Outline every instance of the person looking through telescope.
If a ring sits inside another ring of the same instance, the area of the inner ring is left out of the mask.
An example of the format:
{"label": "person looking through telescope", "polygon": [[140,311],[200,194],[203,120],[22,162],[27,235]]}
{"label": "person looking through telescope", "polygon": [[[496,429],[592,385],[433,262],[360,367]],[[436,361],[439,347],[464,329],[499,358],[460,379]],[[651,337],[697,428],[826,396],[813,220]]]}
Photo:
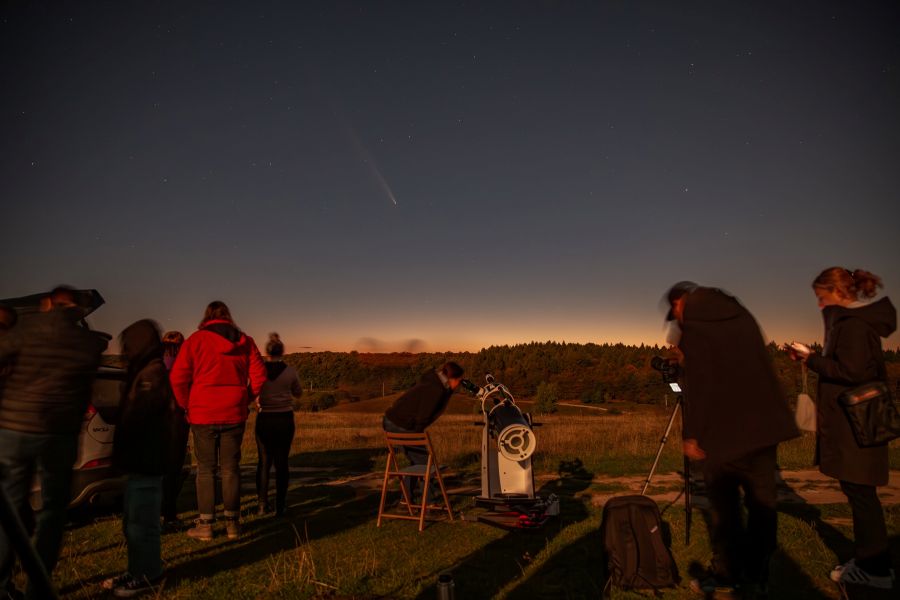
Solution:
{"label": "person looking through telescope", "polygon": [[[776,547],[777,518],[775,473],[777,444],[799,435],[785,397],[780,388],[759,327],[752,315],[737,299],[718,289],[699,286],[692,282],[680,282],[671,287],[666,296],[670,309],[666,320],[676,321],[681,331],[676,344],[681,353],[685,394],[683,421],[683,452],[690,459],[704,461],[703,472],[712,515],[710,523],[713,558],[708,574],[691,583],[694,591],[706,593],[747,584],[765,591],[767,584],[769,559]],[[748,516],[744,525],[740,504],[742,489]]]}
{"label": "person looking through telescope", "polygon": [[[419,383],[400,396],[383,415],[383,430],[389,433],[421,433],[441,416],[446,408],[452,394],[459,386],[465,370],[453,361],[447,362],[438,369],[425,373]],[[423,448],[409,447],[403,450],[412,465],[427,465],[427,453]],[[412,477],[404,477],[404,485],[407,490],[411,490]]]}

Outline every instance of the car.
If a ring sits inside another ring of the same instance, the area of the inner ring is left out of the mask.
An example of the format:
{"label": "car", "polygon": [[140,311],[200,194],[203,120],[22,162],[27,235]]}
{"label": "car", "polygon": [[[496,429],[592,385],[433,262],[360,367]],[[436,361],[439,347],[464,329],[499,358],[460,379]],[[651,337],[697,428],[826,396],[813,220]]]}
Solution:
{"label": "car", "polygon": [[[102,498],[122,496],[126,478],[112,467],[112,452],[115,427],[110,421],[114,420],[120,401],[121,385],[125,378],[125,369],[115,364],[114,358],[107,355],[99,368],[93,385],[91,397],[82,421],[78,442],[77,456],[73,469],[70,509],[91,504]],[[0,302],[14,309],[20,315],[39,310],[41,301],[47,294],[43,293],[2,300]],[[104,304],[104,300],[97,290],[74,290],[76,302],[84,311],[85,317]],[[40,508],[40,484],[37,478],[32,487],[31,500],[32,508]],[[94,331],[109,342],[113,337],[106,333]],[[80,324],[86,328],[90,328],[83,318]]]}

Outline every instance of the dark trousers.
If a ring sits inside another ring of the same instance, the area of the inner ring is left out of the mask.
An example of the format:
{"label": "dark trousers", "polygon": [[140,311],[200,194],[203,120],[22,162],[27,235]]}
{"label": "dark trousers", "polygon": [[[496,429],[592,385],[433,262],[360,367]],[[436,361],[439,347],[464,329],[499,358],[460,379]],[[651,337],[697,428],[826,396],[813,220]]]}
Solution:
{"label": "dark trousers", "polygon": [[241,445],[245,426],[244,422],[235,424],[211,425],[190,425],[193,436],[195,456],[198,464],[198,469],[196,485],[198,509],[201,519],[210,520],[215,519],[215,477],[217,469],[221,476],[225,518],[237,518],[240,513],[240,475],[239,466],[241,454]]}
{"label": "dark trousers", "polygon": [[853,523],[855,543],[855,558],[858,566],[871,574],[883,576],[888,575],[891,565],[891,560],[887,533],[882,506],[876,492],[875,486],[857,484],[845,481],[840,481],[840,486],[847,498],[851,508]]}
{"label": "dark trousers", "polygon": [[158,516],[162,492],[162,478],[158,476],[150,476],[129,473],[126,485],[123,506],[123,531],[127,540],[128,572],[138,579],[152,581],[160,577],[163,571],[161,556],[160,524]]}
{"label": "dark trousers", "polygon": [[[58,559],[66,522],[66,511],[71,495],[72,468],[77,454],[77,434],[32,434],[0,429],[0,461],[5,469],[5,477],[1,482],[13,505],[19,509],[23,515],[30,510],[28,499],[33,476],[38,473],[41,489],[41,507],[35,517],[34,546],[48,573],[51,574]],[[4,593],[9,584],[14,557],[10,542],[4,531],[0,527],[0,593]],[[30,583],[26,594],[31,599],[36,593]]]}
{"label": "dark trousers", "polygon": [[288,460],[295,431],[294,412],[260,412],[257,417],[255,432],[258,454],[258,460],[256,476],[256,486],[259,503],[268,510],[269,475],[273,465],[275,469],[276,491],[275,509],[277,514],[283,513],[284,509],[289,480],[289,467]]}
{"label": "dark trousers", "polygon": [[[726,583],[737,583],[743,580],[755,583],[766,583],[769,560],[777,545],[776,485],[775,479],[776,463],[776,447],[772,446],[752,453],[731,462],[704,466],[704,477],[711,508],[711,540],[715,558],[714,565],[715,575]],[[743,503],[747,510],[746,525],[743,518],[741,503],[741,491],[743,491]]]}
{"label": "dark trousers", "polygon": [[[411,465],[419,465],[426,466],[428,461],[428,453],[426,449],[420,446],[404,447],[404,452]],[[416,502],[415,496],[419,493],[418,487],[421,482],[418,478],[408,477],[403,477],[403,484],[406,489],[412,496],[412,500]],[[383,417],[383,430],[390,433],[422,433],[403,428],[395,424],[386,417]],[[436,496],[433,481],[430,487],[430,496]],[[414,479],[416,485],[413,487]]]}
{"label": "dark trousers", "polygon": [[189,426],[185,420],[183,413],[173,416],[170,425],[171,440],[169,446],[166,450],[165,472],[162,481],[162,501],[161,514],[166,521],[177,521],[177,500],[180,494],[185,477],[184,467],[189,433]]}

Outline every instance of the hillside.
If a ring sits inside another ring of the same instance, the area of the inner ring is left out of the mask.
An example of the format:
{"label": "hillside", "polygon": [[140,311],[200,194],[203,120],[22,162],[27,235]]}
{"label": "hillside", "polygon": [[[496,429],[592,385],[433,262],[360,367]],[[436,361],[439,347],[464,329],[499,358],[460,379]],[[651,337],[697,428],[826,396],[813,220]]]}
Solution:
{"label": "hillside", "polygon": [[[518,397],[525,398],[533,396],[539,384],[547,382],[556,384],[561,399],[598,403],[622,401],[638,403],[662,403],[673,396],[657,371],[649,367],[653,356],[669,356],[669,350],[655,346],[629,346],[622,344],[577,344],[561,342],[534,342],[511,346],[493,346],[474,353],[364,353],[316,352],[291,354],[285,358],[298,372],[305,391],[325,392],[338,401],[359,401],[403,391],[412,386],[424,372],[452,359],[465,367],[467,378],[482,384],[485,373],[491,373]],[[793,398],[801,390],[801,370],[774,342],[767,347],[786,395]],[[893,388],[900,377],[900,359],[896,350],[885,353]],[[815,375],[810,374],[809,383],[814,391]]]}

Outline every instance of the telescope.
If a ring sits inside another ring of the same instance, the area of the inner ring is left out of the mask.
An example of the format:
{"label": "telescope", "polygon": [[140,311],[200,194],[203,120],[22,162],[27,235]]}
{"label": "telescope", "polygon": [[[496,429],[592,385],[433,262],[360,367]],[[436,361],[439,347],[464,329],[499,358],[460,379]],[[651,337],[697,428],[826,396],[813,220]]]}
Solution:
{"label": "telescope", "polygon": [[488,508],[495,512],[479,516],[479,520],[508,528],[537,527],[559,512],[559,501],[554,494],[546,499],[535,496],[532,456],[537,446],[530,414],[522,412],[516,404],[515,399],[506,386],[496,381],[492,375],[487,374],[485,386],[481,387],[467,380],[461,381],[461,386],[480,400],[482,421],[478,425],[482,426],[481,463],[481,494],[475,498],[475,505]]}

